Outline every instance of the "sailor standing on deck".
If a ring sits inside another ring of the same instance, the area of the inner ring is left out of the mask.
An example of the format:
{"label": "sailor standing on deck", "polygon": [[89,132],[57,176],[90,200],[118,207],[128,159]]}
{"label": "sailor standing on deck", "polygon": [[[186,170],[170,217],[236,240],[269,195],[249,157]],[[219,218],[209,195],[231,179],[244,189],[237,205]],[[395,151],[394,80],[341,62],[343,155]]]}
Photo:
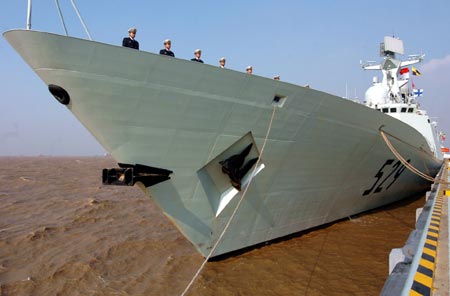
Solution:
{"label": "sailor standing on deck", "polygon": [[163,55],[172,56],[170,57],[175,57],[174,53],[170,50],[171,48],[171,41],[170,39],[166,39],[165,41],[164,39],[164,46],[165,48],[160,50],[159,54]]}
{"label": "sailor standing on deck", "polygon": [[220,67],[219,65],[220,68],[225,68],[225,64],[226,60],[223,56],[222,58],[220,58],[219,63]]}
{"label": "sailor standing on deck", "polygon": [[135,37],[137,30],[135,27],[133,27],[128,30],[129,34],[129,37],[126,37],[123,39],[122,46],[125,47],[133,48],[139,50],[139,44],[135,39]]}
{"label": "sailor standing on deck", "polygon": [[201,60],[200,56],[201,58],[201,51],[200,49],[196,49],[194,53],[195,57],[190,60],[192,61],[197,61],[195,62],[205,63]]}

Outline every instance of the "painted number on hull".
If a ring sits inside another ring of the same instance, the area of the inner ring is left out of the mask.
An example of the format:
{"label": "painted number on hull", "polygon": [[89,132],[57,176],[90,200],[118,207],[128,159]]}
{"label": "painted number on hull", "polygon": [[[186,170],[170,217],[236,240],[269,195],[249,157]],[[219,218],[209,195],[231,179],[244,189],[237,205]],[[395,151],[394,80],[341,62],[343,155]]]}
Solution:
{"label": "painted number on hull", "polygon": [[[385,189],[385,190],[389,189],[398,178],[402,174],[406,167],[399,161],[395,162],[395,159],[388,159],[381,167],[378,172],[374,176],[376,179],[372,186],[368,189],[363,192],[363,196],[368,195],[372,193],[378,193]],[[410,159],[406,160],[409,164]]]}

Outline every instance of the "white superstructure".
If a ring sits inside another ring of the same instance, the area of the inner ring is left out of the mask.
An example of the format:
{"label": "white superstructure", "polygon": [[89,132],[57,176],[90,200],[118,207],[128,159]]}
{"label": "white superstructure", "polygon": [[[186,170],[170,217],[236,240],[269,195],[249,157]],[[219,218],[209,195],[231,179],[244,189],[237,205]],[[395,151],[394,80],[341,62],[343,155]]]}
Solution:
{"label": "white superstructure", "polygon": [[418,98],[421,97],[421,90],[414,89],[410,84],[410,75],[415,75],[409,67],[419,63],[424,59],[424,55],[412,55],[405,61],[398,60],[395,55],[404,53],[403,41],[397,38],[391,37],[385,37],[383,42],[380,47],[380,53],[384,58],[383,62],[374,66],[371,62],[363,65],[364,70],[379,70],[383,74],[381,83],[376,75],[373,79],[373,85],[365,92],[365,104],[369,107],[373,108],[400,120],[413,127],[419,131],[426,139],[436,157],[442,158],[438,137],[438,133],[435,123],[431,122],[425,110],[421,110]]}

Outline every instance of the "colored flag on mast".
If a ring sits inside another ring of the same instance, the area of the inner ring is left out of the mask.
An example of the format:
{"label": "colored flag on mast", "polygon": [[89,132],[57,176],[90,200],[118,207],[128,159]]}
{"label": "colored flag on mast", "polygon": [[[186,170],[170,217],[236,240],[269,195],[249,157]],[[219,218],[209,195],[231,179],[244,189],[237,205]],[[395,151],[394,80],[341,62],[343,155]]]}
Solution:
{"label": "colored flag on mast", "polygon": [[421,97],[423,94],[423,89],[413,89],[413,93],[414,97]]}
{"label": "colored flag on mast", "polygon": [[409,68],[405,67],[407,68],[401,68],[399,72],[401,80],[402,79],[409,79]]}
{"label": "colored flag on mast", "polygon": [[412,71],[413,75],[417,76],[421,76],[421,73],[414,67],[412,67]]}

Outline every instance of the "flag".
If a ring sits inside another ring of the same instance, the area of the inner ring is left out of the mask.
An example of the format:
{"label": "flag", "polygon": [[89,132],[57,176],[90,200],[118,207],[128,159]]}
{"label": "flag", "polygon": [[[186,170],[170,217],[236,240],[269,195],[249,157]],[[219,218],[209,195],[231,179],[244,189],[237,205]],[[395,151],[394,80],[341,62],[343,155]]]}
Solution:
{"label": "flag", "polygon": [[408,79],[409,79],[409,68],[405,67],[407,68],[401,68],[399,72],[400,76],[400,78],[405,80]]}
{"label": "flag", "polygon": [[401,68],[400,71],[400,75],[401,75],[405,74],[409,72],[409,68]]}
{"label": "flag", "polygon": [[413,89],[413,93],[414,97],[421,97],[423,94],[423,89]]}
{"label": "flag", "polygon": [[421,76],[421,73],[414,67],[412,67],[412,69],[413,75],[417,76]]}

